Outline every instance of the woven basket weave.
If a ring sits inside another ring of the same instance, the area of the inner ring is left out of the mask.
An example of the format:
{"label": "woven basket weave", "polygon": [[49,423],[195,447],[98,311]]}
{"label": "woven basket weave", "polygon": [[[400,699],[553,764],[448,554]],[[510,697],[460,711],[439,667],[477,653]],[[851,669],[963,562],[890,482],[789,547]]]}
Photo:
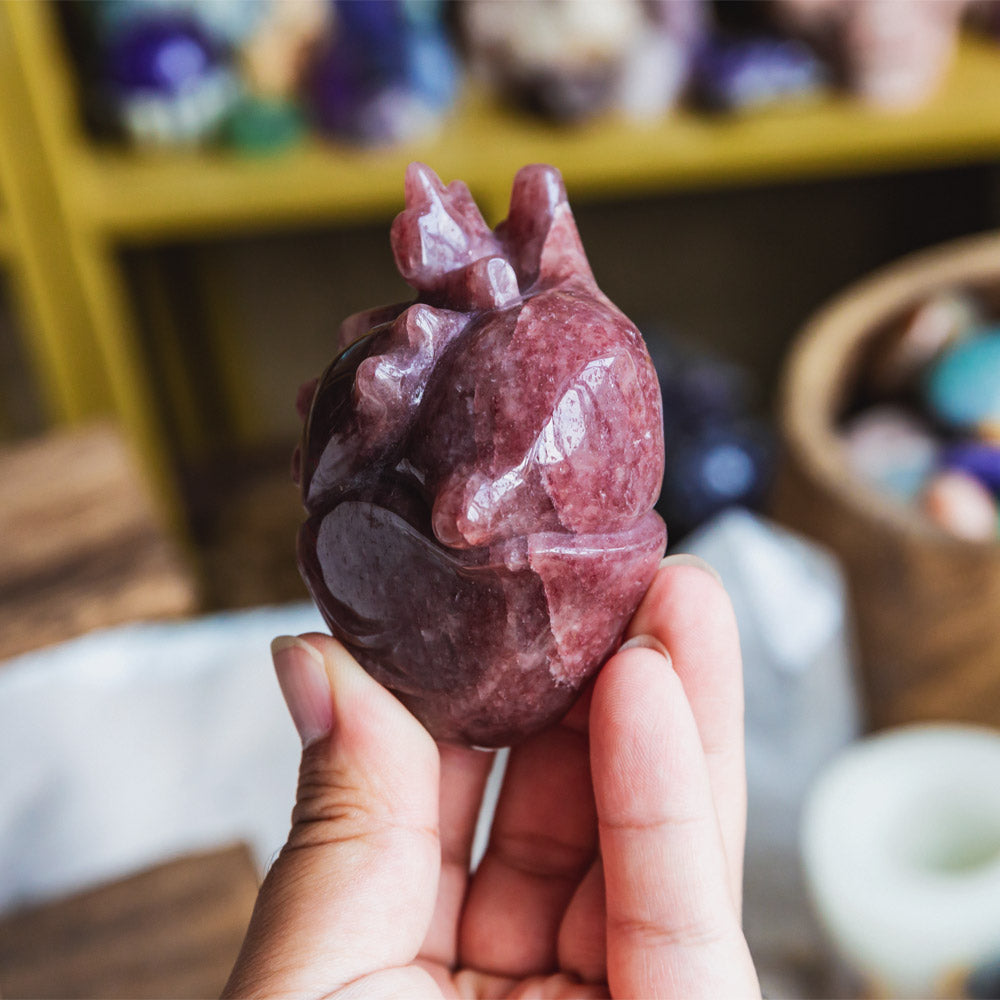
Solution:
{"label": "woven basket weave", "polygon": [[834,429],[856,386],[872,343],[906,312],[933,291],[962,287],[980,292],[995,315],[1000,315],[1000,233],[959,241],[906,258],[848,289],[814,317],[796,339],[784,373],[779,414],[785,457],[775,493],[774,512],[777,519],[824,544],[840,558],[848,578],[858,640],[863,694],[872,728],[930,719],[964,720],[1000,726],[1000,544],[964,542],[945,533],[919,514],[862,482],[848,468]]}

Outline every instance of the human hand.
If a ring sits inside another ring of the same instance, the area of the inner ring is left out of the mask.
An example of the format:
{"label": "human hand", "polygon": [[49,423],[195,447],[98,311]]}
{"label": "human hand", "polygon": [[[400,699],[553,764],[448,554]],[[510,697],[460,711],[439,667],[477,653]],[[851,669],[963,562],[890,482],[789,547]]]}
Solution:
{"label": "human hand", "polygon": [[732,608],[719,582],[687,556],[664,561],[628,629],[628,639],[565,720],[511,750],[488,848],[474,875],[468,873],[472,840],[492,753],[437,744],[391,693],[369,677],[336,640],[317,634],[274,641],[278,679],[305,746],[290,837],[263,883],[243,948],[223,995],[359,998],[759,997],[759,988],[739,922],[746,807],[740,657]]}

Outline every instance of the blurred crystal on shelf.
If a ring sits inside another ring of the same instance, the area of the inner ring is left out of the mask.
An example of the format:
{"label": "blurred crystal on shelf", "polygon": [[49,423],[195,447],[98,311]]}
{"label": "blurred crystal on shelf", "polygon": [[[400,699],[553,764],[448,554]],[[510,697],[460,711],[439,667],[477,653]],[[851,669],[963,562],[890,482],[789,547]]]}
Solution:
{"label": "blurred crystal on shelf", "polygon": [[298,87],[301,65],[306,57],[306,49],[320,40],[334,26],[335,8],[328,3],[311,0],[281,0],[281,2],[258,3],[261,13],[253,30],[240,43],[237,54],[244,77],[253,91],[271,96],[292,96]]}
{"label": "blurred crystal on shelf", "polygon": [[220,139],[244,153],[269,153],[296,145],[307,132],[307,120],[327,136],[375,145],[413,138],[434,131],[456,97],[460,70],[440,0],[104,0],[87,8],[90,27],[100,52],[96,119],[109,121],[139,145],[172,146],[202,144]]}
{"label": "blurred crystal on shelf", "polygon": [[214,138],[244,91],[241,79],[232,66],[231,50],[254,32],[271,3],[260,0],[215,0],[210,4],[197,0],[104,0],[82,6],[99,52],[98,118],[107,119],[136,145],[157,147],[196,145]]}
{"label": "blurred crystal on shelf", "polygon": [[142,4],[134,3],[135,17],[117,20],[104,49],[106,99],[120,125],[136,144],[144,146],[174,146],[198,144],[213,135],[239,97],[240,83],[226,62],[224,50],[199,22],[183,11],[145,11]]}
{"label": "blurred crystal on shelf", "polygon": [[936,92],[951,65],[967,0],[923,0],[914,3],[891,0],[774,0],[770,7],[776,22],[783,31],[811,42],[834,65],[845,85],[865,103],[886,111],[903,110],[923,104]]}
{"label": "blurred crystal on shelf", "polygon": [[719,571],[733,604],[740,632],[745,678],[748,793],[748,823],[743,924],[755,959],[762,968],[794,968],[820,962],[821,939],[808,903],[798,861],[799,824],[808,787],[824,766],[861,732],[861,713],[855,685],[854,655],[844,579],[837,560],[822,548],[747,510],[731,509],[714,518],[686,540],[683,549],[706,560]]}
{"label": "blurred crystal on shelf", "polygon": [[681,101],[690,83],[696,54],[704,44],[710,28],[708,8],[702,0],[655,0],[644,7],[648,25],[634,42],[617,78],[611,104],[627,118],[638,123],[652,121],[668,112]]}
{"label": "blurred crystal on shelf", "polygon": [[457,7],[463,37],[473,72],[515,103],[561,123],[584,120],[606,110],[618,109],[634,119],[652,119],[670,109],[679,100],[688,79],[693,53],[707,29],[707,8],[703,0],[660,0],[646,5],[639,0],[534,0],[526,3],[468,0]]}
{"label": "blurred crystal on shelf", "polygon": [[957,45],[960,20],[965,4],[962,0],[923,0],[919,3],[902,4],[885,0],[866,0],[845,5],[842,47],[842,57],[850,87],[861,99],[873,106],[890,110],[911,108],[924,103],[936,92],[951,65]]}
{"label": "blurred crystal on shelf", "polygon": [[760,36],[747,38],[712,38],[698,53],[694,78],[694,91],[698,105],[710,110],[735,111],[755,109],[778,102],[813,97],[827,85],[827,71],[809,46],[795,39]]}
{"label": "blurred crystal on shelf", "polygon": [[225,131],[227,142],[239,151],[249,153],[271,153],[295,146],[305,134],[306,123],[299,95],[303,74],[311,53],[333,29],[336,9],[329,3],[318,0],[258,0],[260,15],[252,31],[239,41],[234,54],[246,91],[227,121]]}
{"label": "blurred crystal on shelf", "polygon": [[395,0],[373,3],[363,0],[336,0],[333,30],[325,44],[319,48],[306,72],[304,91],[313,120],[320,130],[332,136],[375,145],[415,138],[435,131],[456,98],[459,80],[459,64],[444,21],[444,5],[438,0],[424,0],[418,3]]}

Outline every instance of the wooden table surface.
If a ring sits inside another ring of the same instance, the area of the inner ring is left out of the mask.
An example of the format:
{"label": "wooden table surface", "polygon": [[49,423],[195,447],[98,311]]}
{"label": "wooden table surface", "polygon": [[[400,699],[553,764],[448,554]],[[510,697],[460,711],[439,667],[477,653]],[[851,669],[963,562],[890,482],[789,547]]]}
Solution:
{"label": "wooden table surface", "polygon": [[0,449],[0,660],[97,629],[136,620],[178,617],[194,611],[198,604],[195,578],[178,545],[167,535],[162,517],[120,434],[108,424],[59,433]]}
{"label": "wooden table surface", "polygon": [[[120,433],[108,424],[56,433],[0,449],[0,660],[102,628],[134,621],[182,617],[198,609],[198,590],[194,573],[179,544],[165,531],[165,521]],[[68,897],[0,916],[0,995],[7,1000],[19,997],[217,997],[238,951],[257,891],[259,873],[244,844],[172,860],[119,881]]]}
{"label": "wooden table surface", "polygon": [[239,844],[214,851],[181,857],[121,880],[62,900],[22,910],[0,918],[0,995],[7,1000],[22,998],[193,998],[218,996],[229,974],[242,941],[257,892],[258,874],[247,846]]}

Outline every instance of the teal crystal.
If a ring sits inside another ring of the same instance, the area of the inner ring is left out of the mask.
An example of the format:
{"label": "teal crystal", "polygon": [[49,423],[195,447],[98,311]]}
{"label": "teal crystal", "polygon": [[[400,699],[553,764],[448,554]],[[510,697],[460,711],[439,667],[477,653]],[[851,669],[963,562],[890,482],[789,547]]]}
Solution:
{"label": "teal crystal", "polygon": [[925,388],[927,402],[934,415],[945,423],[958,427],[970,427],[978,424],[1000,420],[1000,327],[992,327],[951,348],[929,371]]}

